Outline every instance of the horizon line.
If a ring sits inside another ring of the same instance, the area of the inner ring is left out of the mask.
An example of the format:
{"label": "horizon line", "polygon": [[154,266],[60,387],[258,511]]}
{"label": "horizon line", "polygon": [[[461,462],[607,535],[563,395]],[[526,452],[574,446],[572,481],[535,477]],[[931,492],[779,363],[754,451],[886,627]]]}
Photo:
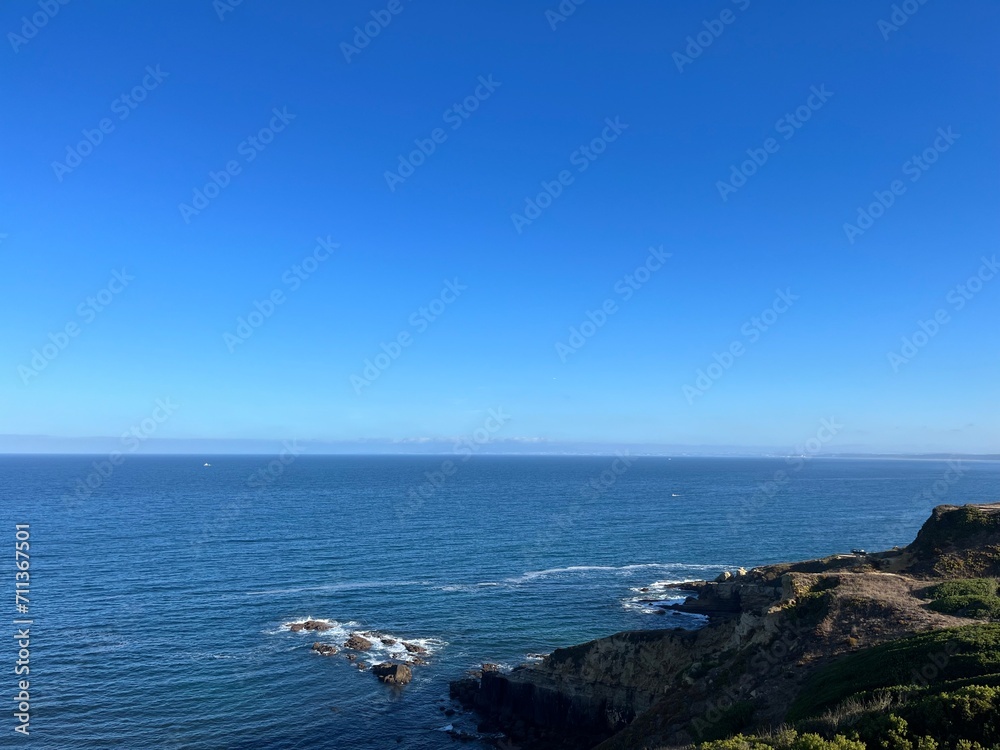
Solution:
{"label": "horizon line", "polygon": [[[627,451],[605,452],[575,452],[569,451],[555,452],[500,452],[482,451],[468,457],[553,458],[563,457],[568,458],[677,458],[775,458],[835,459],[936,460],[1000,461],[1000,454],[980,453],[912,452],[888,453],[884,452],[806,453],[755,452],[711,453],[676,452],[672,453],[631,453]],[[453,452],[343,452],[313,452],[296,454],[296,458],[335,457],[391,458],[397,457],[451,458],[461,454]],[[273,457],[275,452],[132,452],[114,451],[125,457],[129,455],[148,458],[159,457],[179,457],[183,458],[243,456],[248,457]],[[109,452],[68,451],[0,451],[0,457],[52,457],[61,456],[106,457]]]}

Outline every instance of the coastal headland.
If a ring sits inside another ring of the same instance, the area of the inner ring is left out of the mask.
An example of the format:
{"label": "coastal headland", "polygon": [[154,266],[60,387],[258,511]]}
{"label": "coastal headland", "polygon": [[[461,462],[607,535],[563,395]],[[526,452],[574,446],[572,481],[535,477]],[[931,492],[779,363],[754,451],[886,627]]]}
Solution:
{"label": "coastal headland", "polygon": [[681,603],[663,606],[708,616],[704,628],[628,631],[554,651],[539,662],[520,666],[507,673],[491,670],[451,684],[451,695],[481,716],[481,731],[501,731],[520,748],[599,748],[603,750],[632,750],[706,745],[720,748],[927,747],[929,737],[940,747],[989,747],[1000,741],[1000,645],[1000,597],[996,596],[1000,571],[1000,504],[937,506],[909,546],[872,554],[860,550],[819,559],[722,572],[715,581],[692,581],[678,586],[690,595]]}

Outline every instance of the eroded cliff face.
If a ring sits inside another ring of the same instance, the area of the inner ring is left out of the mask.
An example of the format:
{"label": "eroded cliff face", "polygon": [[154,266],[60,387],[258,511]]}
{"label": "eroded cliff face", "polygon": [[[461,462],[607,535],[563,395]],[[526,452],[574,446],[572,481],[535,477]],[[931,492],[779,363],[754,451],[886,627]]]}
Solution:
{"label": "eroded cliff face", "polygon": [[503,729],[513,730],[520,739],[545,733],[529,729],[548,730],[547,734],[563,737],[570,746],[591,746],[594,740],[606,737],[623,728],[665,696],[673,676],[689,668],[700,651],[709,646],[698,643],[714,635],[714,630],[692,631],[675,630],[625,632],[569,648],[556,650],[539,664],[520,667],[508,674],[484,673],[480,682],[466,681],[453,686],[453,694],[463,698]]}
{"label": "eroded cliff face", "polygon": [[453,684],[452,694],[482,714],[491,729],[501,728],[524,747],[560,747],[617,750],[679,746],[781,722],[805,679],[817,668],[839,655],[923,631],[968,623],[926,608],[929,576],[940,576],[939,556],[947,553],[950,566],[961,569],[970,560],[980,567],[1000,540],[1000,506],[941,506],[908,549],[868,555],[842,555],[819,560],[762,567],[724,581],[686,583],[693,596],[677,608],[708,615],[711,621],[699,631],[665,630],[625,632],[553,652],[540,663]]}
{"label": "eroded cliff face", "polygon": [[508,674],[486,673],[480,681],[464,681],[453,686],[453,693],[520,741],[540,740],[540,746],[551,746],[555,739],[569,747],[590,747],[631,725],[641,714],[683,696],[686,701],[695,695],[694,687],[702,683],[722,653],[734,655],[748,644],[771,641],[780,636],[778,625],[766,612],[782,600],[782,578],[752,574],[723,583],[696,582],[688,585],[697,595],[686,602],[687,611],[711,613],[720,619],[699,630],[659,630],[626,632],[553,652],[539,664],[522,666]]}

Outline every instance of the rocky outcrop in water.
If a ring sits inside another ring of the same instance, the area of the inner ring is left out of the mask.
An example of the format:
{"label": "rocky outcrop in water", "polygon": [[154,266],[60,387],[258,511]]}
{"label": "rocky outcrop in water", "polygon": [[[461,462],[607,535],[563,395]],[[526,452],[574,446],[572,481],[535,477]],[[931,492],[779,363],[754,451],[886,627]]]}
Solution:
{"label": "rocky outcrop in water", "polygon": [[356,633],[352,633],[343,645],[346,648],[358,651],[366,651],[372,648],[373,644],[370,640]]}
{"label": "rocky outcrop in water", "polygon": [[292,623],[289,627],[290,632],[311,631],[315,631],[320,632],[329,630],[331,626],[327,622],[316,620],[307,620],[301,623]]}
{"label": "rocky outcrop in water", "polygon": [[400,686],[408,684],[412,679],[412,671],[407,665],[395,663],[381,663],[372,667],[372,673],[382,682],[387,684]]}

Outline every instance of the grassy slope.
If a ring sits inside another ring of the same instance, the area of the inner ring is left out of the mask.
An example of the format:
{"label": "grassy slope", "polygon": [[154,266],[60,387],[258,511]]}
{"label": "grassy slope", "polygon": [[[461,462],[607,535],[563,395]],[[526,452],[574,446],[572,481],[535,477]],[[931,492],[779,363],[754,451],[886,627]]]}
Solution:
{"label": "grassy slope", "polygon": [[810,678],[789,711],[788,720],[793,722],[816,715],[854,695],[882,688],[915,684],[943,684],[951,681],[1000,674],[1000,624],[982,624],[930,632],[888,643],[849,655],[821,669]]}

